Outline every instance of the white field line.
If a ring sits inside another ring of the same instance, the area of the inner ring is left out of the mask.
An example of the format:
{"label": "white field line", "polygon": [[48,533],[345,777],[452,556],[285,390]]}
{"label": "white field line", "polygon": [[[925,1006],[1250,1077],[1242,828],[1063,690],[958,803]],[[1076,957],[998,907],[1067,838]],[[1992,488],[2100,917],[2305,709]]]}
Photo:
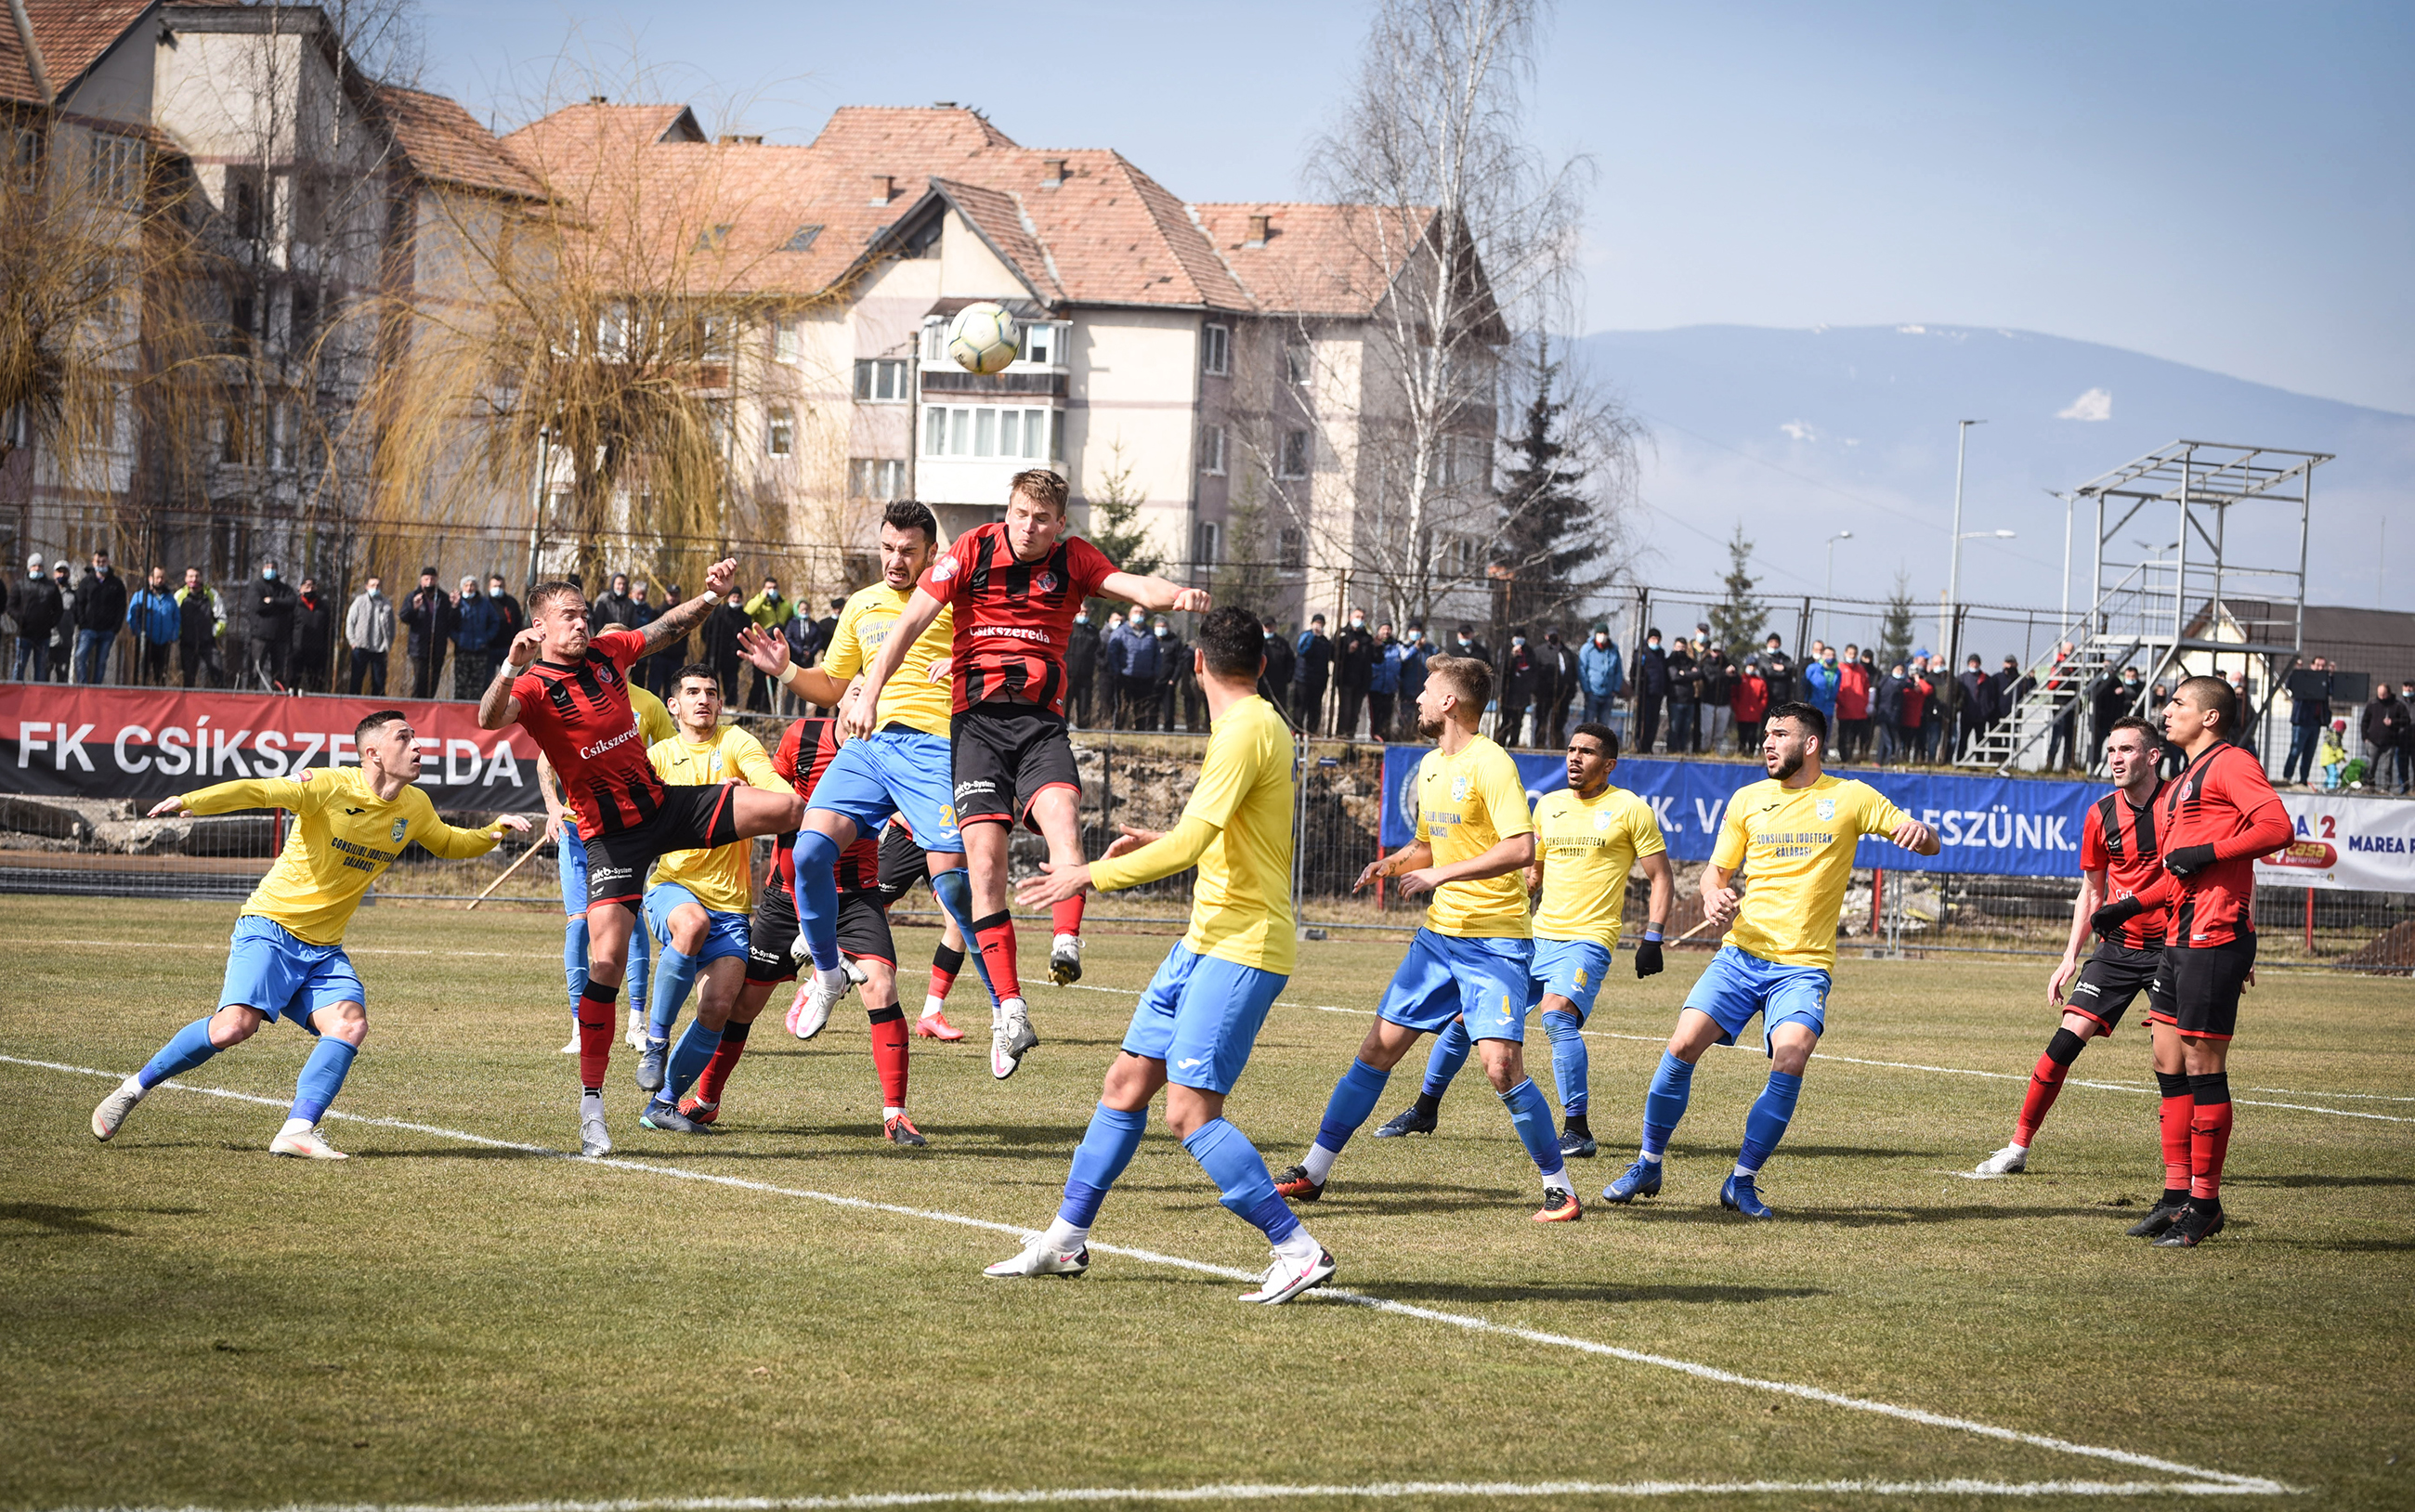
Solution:
{"label": "white field line", "polygon": [[[488,1504],[290,1504],[277,1512],[822,1512],[943,1505],[1020,1505],[1121,1502],[1169,1503],[1340,1499],[1390,1500],[1411,1498],[1512,1499],[1588,1497],[1630,1499],[1711,1495],[1994,1496],[1998,1497],[2282,1494],[2282,1490],[2248,1490],[2228,1484],[2183,1481],[2007,1481],[1945,1479],[1904,1482],[1864,1480],[1720,1482],[1399,1482],[1349,1485],[1216,1484],[1178,1488],[982,1489],[950,1491],[870,1493],[830,1496],[722,1498],[652,1498],[603,1501],[550,1500]],[[188,1505],[175,1508],[126,1508],[121,1512],[203,1512]]]}
{"label": "white field line", "polygon": [[[1747,1376],[1702,1364],[1328,1287],[1307,1295],[1315,1299],[1670,1370],[1710,1382],[1797,1398],[1838,1408],[2075,1456],[2114,1462],[2254,1494],[2282,1494],[2294,1489],[2266,1477],[2235,1475],[2111,1447],[2098,1446],[1795,1384]],[[324,1116],[362,1125],[400,1130],[486,1147],[509,1149],[607,1168],[922,1220],[1009,1235],[1027,1243],[1037,1232],[1022,1226],[803,1189],[784,1188],[742,1178],[650,1162],[577,1156],[548,1147],[408,1121],[328,1111]],[[1238,1281],[1255,1281],[1258,1273],[1156,1252],[1093,1242],[1089,1248],[1100,1252]],[[0,1062],[121,1082],[125,1073],[0,1054]],[[284,1108],[291,1100],[191,1085],[173,1079],[158,1085],[252,1104]]]}
{"label": "white field line", "polygon": [[[1879,1068],[2027,1083],[2026,1074],[1856,1058],[1827,1052],[1815,1052],[1812,1058]],[[526,960],[528,952],[422,948],[347,946],[347,954],[356,954]],[[2244,1089],[2286,1096],[2415,1102],[2415,1097],[2254,1087]],[[2239,1100],[2246,1105],[2273,1107],[2382,1121],[2415,1122],[2415,1118],[2287,1103]],[[120,949],[147,948],[157,942],[90,939],[62,939],[46,942],[52,945]],[[2156,1094],[2157,1088],[2098,1081],[2066,1080],[2065,1085],[2148,1094]],[[1372,1010],[1307,1004],[1279,998],[1275,1006],[1360,1016],[1373,1016]],[[1586,1038],[1663,1043],[1665,1038],[1587,1029],[1582,1031]],[[1071,989],[1137,998],[1137,990],[1076,983]],[[1720,1048],[1748,1049],[1741,1044]]]}

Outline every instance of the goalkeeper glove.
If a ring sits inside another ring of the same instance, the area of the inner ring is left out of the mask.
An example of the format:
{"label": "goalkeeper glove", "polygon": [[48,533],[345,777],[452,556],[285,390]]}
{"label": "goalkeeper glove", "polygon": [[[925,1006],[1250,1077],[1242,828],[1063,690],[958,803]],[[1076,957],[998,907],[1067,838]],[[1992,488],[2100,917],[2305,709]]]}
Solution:
{"label": "goalkeeper glove", "polygon": [[1635,974],[1640,980],[1659,973],[1664,969],[1662,937],[1658,931],[1648,929],[1634,954]]}
{"label": "goalkeeper glove", "polygon": [[2211,845],[2198,845],[2178,848],[2167,854],[2164,859],[2166,869],[2177,876],[2187,877],[2213,863],[2216,859],[2214,847]]}

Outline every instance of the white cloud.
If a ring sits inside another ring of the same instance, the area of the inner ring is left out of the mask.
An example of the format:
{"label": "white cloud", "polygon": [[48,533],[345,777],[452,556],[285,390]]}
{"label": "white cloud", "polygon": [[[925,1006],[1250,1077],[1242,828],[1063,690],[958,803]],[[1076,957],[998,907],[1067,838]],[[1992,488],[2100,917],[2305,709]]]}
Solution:
{"label": "white cloud", "polygon": [[2057,418],[2088,422],[2100,422],[2109,420],[2112,411],[2112,397],[2109,390],[2100,387],[2092,387],[2082,394],[2067,407],[2057,413]]}
{"label": "white cloud", "polygon": [[1816,442],[1819,438],[1816,428],[1808,423],[1797,420],[1783,423],[1778,428],[1791,439],[1799,442]]}
{"label": "white cloud", "polygon": [[1904,324],[1896,328],[1898,334],[1916,335],[1926,334],[1926,326],[1919,324]]}

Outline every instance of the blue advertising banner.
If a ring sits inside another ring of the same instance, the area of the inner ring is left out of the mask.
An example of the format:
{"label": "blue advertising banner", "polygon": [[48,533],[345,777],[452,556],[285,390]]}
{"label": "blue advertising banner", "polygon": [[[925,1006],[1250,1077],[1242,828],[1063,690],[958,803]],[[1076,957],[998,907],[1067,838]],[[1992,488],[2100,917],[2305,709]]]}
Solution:
{"label": "blue advertising banner", "polygon": [[[1877,837],[1865,837],[1856,855],[1857,866],[2005,876],[2078,876],[2079,839],[2087,806],[2108,789],[2086,783],[1836,769],[1834,774],[1868,782],[1902,808],[1937,830],[1943,846],[1937,858],[1919,857]],[[1686,861],[1709,860],[1727,801],[1736,790],[1764,775],[1758,765],[1628,757],[1617,764],[1612,781],[1642,797],[1655,808],[1671,855]],[[1415,771],[1427,747],[1393,745],[1385,753],[1382,843],[1388,847],[1407,844],[1415,835]],[[1514,754],[1531,801],[1566,786],[1564,758],[1556,754]]]}

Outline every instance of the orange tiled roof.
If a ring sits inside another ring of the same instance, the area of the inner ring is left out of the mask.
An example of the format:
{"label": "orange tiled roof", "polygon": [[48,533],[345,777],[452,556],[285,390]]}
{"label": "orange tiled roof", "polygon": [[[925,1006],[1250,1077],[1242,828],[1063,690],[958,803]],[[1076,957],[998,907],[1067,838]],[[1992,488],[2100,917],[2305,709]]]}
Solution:
{"label": "orange tiled roof", "polygon": [[[24,0],[24,8],[42,58],[48,82],[56,96],[65,96],[103,55],[158,4],[158,0]],[[43,103],[33,79],[25,51],[12,18],[0,18],[0,97],[26,103]]]}
{"label": "orange tiled roof", "polygon": [[[1264,307],[1294,313],[1363,316],[1372,310],[1388,290],[1394,274],[1431,226],[1432,212],[1423,206],[1406,212],[1375,206],[1285,202],[1202,203],[1192,207],[1208,242]],[[1264,245],[1250,246],[1252,217],[1267,217]]]}
{"label": "orange tiled roof", "polygon": [[445,97],[393,85],[379,85],[373,93],[405,158],[425,178],[520,198],[543,199],[544,186],[505,150],[501,142],[458,103]]}

